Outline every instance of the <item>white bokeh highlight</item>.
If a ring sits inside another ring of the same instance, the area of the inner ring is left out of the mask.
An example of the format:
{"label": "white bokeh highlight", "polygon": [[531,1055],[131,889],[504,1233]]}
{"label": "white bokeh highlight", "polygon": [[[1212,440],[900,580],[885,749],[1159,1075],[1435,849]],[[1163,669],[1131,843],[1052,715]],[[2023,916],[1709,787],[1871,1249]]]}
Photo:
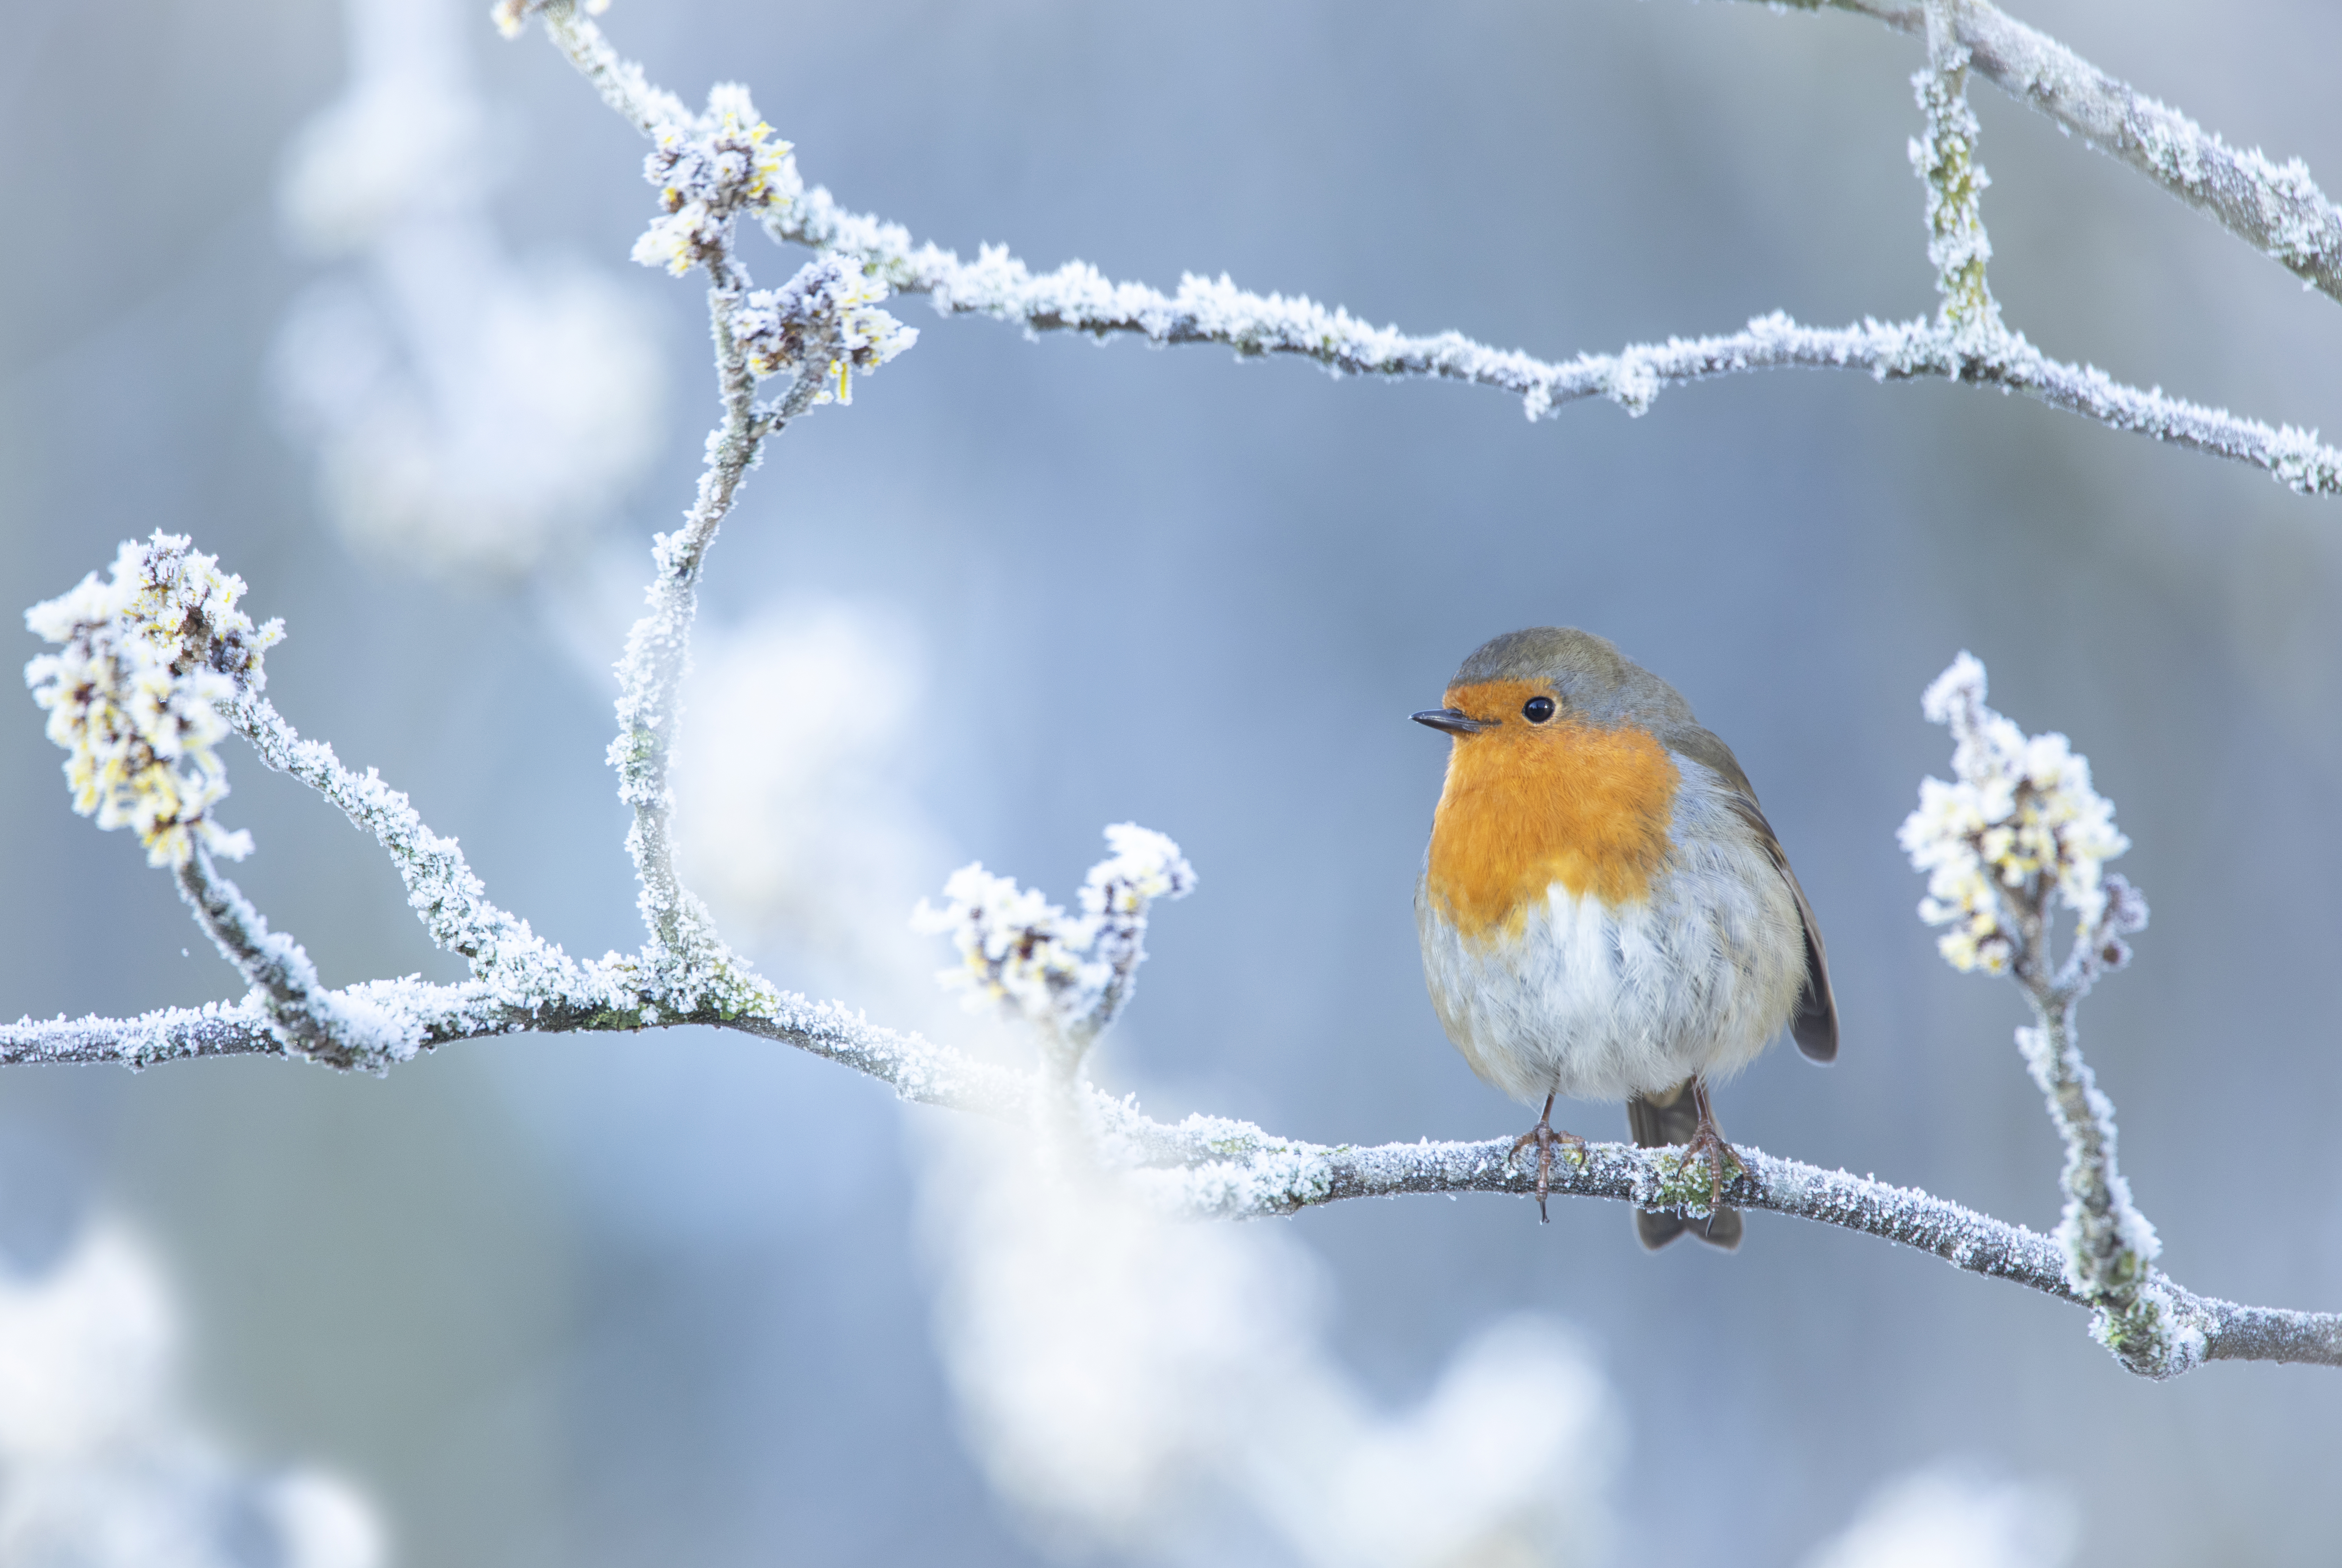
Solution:
{"label": "white bokeh highlight", "polygon": [[459,0],[345,0],[352,72],[344,94],[303,127],[287,156],[278,192],[284,226],[295,247],[332,267],[295,300],[278,332],[271,374],[288,430],[314,454],[323,509],[355,546],[395,564],[452,580],[516,580],[606,526],[660,445],[665,392],[650,311],[610,273],[559,253],[515,254],[490,218],[501,163],[500,131],[466,59],[479,14]]}
{"label": "white bokeh highlight", "polygon": [[2077,1541],[2080,1523],[2077,1508],[2062,1490],[2049,1485],[1994,1480],[1956,1463],[1943,1463],[1895,1477],[1877,1489],[1845,1532],[1807,1559],[1804,1568],[2067,1568]]}
{"label": "white bokeh highlight", "polygon": [[177,1377],[182,1345],[178,1314],[162,1272],[144,1244],[122,1225],[103,1220],[91,1223],[51,1268],[27,1278],[0,1273],[0,1562],[11,1568],[385,1568],[385,1534],[372,1505],[348,1483],[321,1469],[261,1473],[234,1461],[188,1410]]}

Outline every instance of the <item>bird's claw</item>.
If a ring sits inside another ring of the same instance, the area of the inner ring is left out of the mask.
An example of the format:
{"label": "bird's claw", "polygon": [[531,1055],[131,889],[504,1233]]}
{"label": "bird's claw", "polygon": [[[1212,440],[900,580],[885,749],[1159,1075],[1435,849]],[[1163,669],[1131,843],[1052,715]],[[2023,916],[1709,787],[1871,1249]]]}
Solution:
{"label": "bird's claw", "polygon": [[1546,1203],[1549,1194],[1554,1146],[1557,1144],[1568,1145],[1575,1162],[1582,1168],[1586,1161],[1586,1140],[1574,1134],[1552,1128],[1549,1120],[1551,1102],[1549,1098],[1546,1112],[1533,1128],[1516,1139],[1507,1155],[1506,1163],[1508,1167],[1525,1147],[1534,1143],[1538,1148],[1536,1193],[1540,1213],[1540,1223],[1550,1223]]}
{"label": "bird's claw", "polygon": [[1720,1206],[1726,1180],[1725,1170],[1727,1164],[1740,1175],[1749,1174],[1746,1164],[1710,1122],[1704,1120],[1691,1140],[1684,1145],[1678,1173],[1688,1173],[1695,1160],[1704,1158],[1708,1164],[1710,1179],[1709,1206],[1711,1213]]}

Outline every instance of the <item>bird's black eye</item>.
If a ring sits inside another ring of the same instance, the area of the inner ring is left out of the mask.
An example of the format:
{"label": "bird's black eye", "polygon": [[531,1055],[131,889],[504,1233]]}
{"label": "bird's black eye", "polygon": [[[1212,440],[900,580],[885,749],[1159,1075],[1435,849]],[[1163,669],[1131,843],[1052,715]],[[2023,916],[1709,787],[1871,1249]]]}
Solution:
{"label": "bird's black eye", "polygon": [[1533,724],[1541,724],[1548,720],[1556,711],[1556,704],[1551,698],[1540,695],[1528,699],[1522,710],[1524,717]]}

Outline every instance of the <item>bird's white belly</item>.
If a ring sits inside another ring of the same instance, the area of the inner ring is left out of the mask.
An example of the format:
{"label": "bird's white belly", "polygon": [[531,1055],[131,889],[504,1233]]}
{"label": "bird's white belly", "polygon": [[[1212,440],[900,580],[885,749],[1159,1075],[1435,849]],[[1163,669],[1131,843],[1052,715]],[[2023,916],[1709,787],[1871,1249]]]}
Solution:
{"label": "bird's white belly", "polygon": [[1528,908],[1517,936],[1504,929],[1467,939],[1418,888],[1416,912],[1427,987],[1445,1030],[1482,1078],[1516,1098],[1534,1104],[1548,1094],[1612,1102],[1671,1086],[1697,1073],[1715,1082],[1746,1066],[1787,1021],[1804,978],[1804,939],[1797,910],[1778,871],[1757,844],[1712,842],[1690,851],[1678,841],[1673,864],[1642,902],[1610,908],[1590,893],[1574,896],[1557,883]]}

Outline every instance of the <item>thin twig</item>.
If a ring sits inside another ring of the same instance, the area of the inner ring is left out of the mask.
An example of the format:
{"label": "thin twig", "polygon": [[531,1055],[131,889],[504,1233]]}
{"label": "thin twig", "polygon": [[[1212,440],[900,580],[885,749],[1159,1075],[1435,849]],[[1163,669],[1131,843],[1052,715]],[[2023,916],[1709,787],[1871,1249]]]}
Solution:
{"label": "thin twig", "polygon": [[265,697],[246,694],[219,706],[234,729],[246,738],[265,765],[311,786],[382,844],[403,879],[411,904],[437,945],[465,957],[475,975],[492,982],[517,1001],[531,994],[564,994],[579,989],[586,972],[559,948],[534,934],[527,922],[503,910],[487,897],[485,885],[468,865],[456,842],[436,834],[423,821],[405,794],[391,787],[371,767],[362,777],[343,767],[329,744],[304,740]]}
{"label": "thin twig", "polygon": [[742,291],[738,285],[717,281],[709,289],[709,312],[716,349],[724,413],[698,484],[697,497],[682,527],[654,541],[655,574],[647,613],[631,628],[619,665],[618,733],[608,756],[619,774],[621,799],[635,812],[626,844],[641,884],[639,906],[656,944],[686,966],[718,961],[722,945],[702,904],[680,882],[673,859],[671,757],[681,713],[680,691],[689,666],[689,637],[706,554],[761,442],[754,403],[754,382],[729,327]]}
{"label": "thin twig", "polygon": [[[638,904],[651,937],[642,957],[654,1004],[689,1016],[709,1004],[726,1017],[757,1005],[770,990],[723,941],[703,904],[683,884],[675,864],[672,755],[682,716],[681,688],[690,667],[689,641],[707,554],[764,444],[816,399],[831,355],[809,352],[798,362],[782,400],[769,406],[756,403],[757,373],[737,328],[753,284],[736,250],[736,215],[746,202],[774,199],[749,165],[763,127],[742,131],[746,158],[714,177],[733,182],[691,193],[708,203],[706,221],[695,225],[684,261],[706,268],[721,417],[708,442],[696,496],[681,529],[656,536],[647,611],[630,630],[618,667],[617,734],[607,754],[634,816],[626,842],[640,884]],[[547,35],[610,105],[662,148],[676,149],[701,125],[676,99],[647,83],[638,66],[619,58],[570,0],[555,0],[541,10]],[[837,330],[833,321],[821,325],[826,345]]]}
{"label": "thin twig", "polygon": [[178,889],[203,929],[254,988],[252,1001],[269,1034],[289,1054],[345,1070],[361,1065],[380,1069],[414,1053],[420,1041],[405,1021],[382,1012],[354,1009],[319,982],[314,965],[300,944],[283,933],[275,933],[233,882],[217,873],[206,850],[197,845],[175,871]]}
{"label": "thin twig", "polygon": [[1981,215],[1981,193],[1991,182],[1976,154],[1981,128],[1967,101],[1966,87],[1969,52],[1957,42],[1949,17],[1949,0],[1927,0],[1927,23],[1928,68],[1913,78],[1926,122],[1924,136],[1910,145],[1916,169],[1927,188],[1928,254],[1937,271],[1941,326],[1970,353],[1988,350],[2008,335],[1985,275],[1992,249]]}
{"label": "thin twig", "polygon": [[903,226],[844,210],[818,186],[764,220],[774,238],[852,256],[897,293],[927,295],[941,315],[983,315],[1039,331],[1136,336],[1157,345],[1219,344],[1247,358],[1275,355],[1305,359],[1337,375],[1425,377],[1486,386],[1518,395],[1529,418],[1549,417],[1566,404],[1600,396],[1640,415],[1664,389],[1747,371],[1783,368],[1861,369],[1882,382],[1933,377],[2018,392],[2108,426],[2257,466],[2302,494],[2342,494],[2342,453],[2294,425],[2276,426],[2121,383],[2096,368],[2047,358],[2014,330],[1982,338],[1958,325],[1921,320],[1829,328],[1803,325],[1781,312],[1752,320],[1740,333],[1647,345],[1555,363],[1481,344],[1455,332],[1413,336],[1298,296],[1253,295],[1228,280],[1186,276],[1170,295],[1144,285],[1112,281],[1084,262],[1037,275],[1003,249],[986,247],[973,263],[932,244],[915,244]]}
{"label": "thin twig", "polygon": [[[2204,213],[2331,298],[2342,302],[2342,216],[2297,157],[2278,165],[2257,149],[2239,152],[2186,115],[2100,70],[2058,41],[2013,18],[1984,0],[1947,0],[1943,7],[1974,68],[2009,94],[2144,175],[2171,194]],[[1926,35],[1927,6],[1914,0],[1765,0],[1806,10],[1834,8],[1870,16],[1903,33]]]}
{"label": "thin twig", "polygon": [[2030,889],[2003,890],[2021,934],[2011,974],[2034,1013],[2037,1024],[2017,1031],[2017,1043],[2067,1151],[2059,1182],[2067,1202],[2055,1241],[2072,1298],[2094,1309],[2093,1333],[2132,1370],[2160,1376],[2157,1368],[2202,1357],[2194,1320],[2152,1265],[2161,1247],[2154,1228],[2136,1206],[2118,1164],[2115,1106],[2098,1086],[2080,1050],[2076,1011],[2097,971],[2099,952],[2118,941],[2134,895],[2118,876],[2099,918],[2079,933],[2067,962],[2055,963],[2049,896],[2054,883],[2046,875]]}
{"label": "thin twig", "polygon": [[1228,281],[1187,276],[1171,296],[1143,285],[1112,282],[1082,262],[1037,276],[1004,252],[988,250],[973,264],[931,245],[914,247],[900,227],[837,212],[825,190],[812,190],[770,227],[780,236],[854,255],[898,293],[926,293],[942,314],[976,314],[1019,323],[1030,330],[1136,336],[1159,345],[1217,344],[1244,355],[1305,358],[1336,375],[1426,377],[1486,386],[1519,395],[1530,418],[1549,417],[1566,404],[1602,396],[1639,415],[1664,389],[1749,371],[1785,368],[1857,369],[1882,382],[1937,378],[2017,392],[2117,429],[2257,466],[2301,494],[2342,494],[2342,453],[2294,425],[2277,426],[2124,384],[2092,366],[2052,360],[2013,330],[1985,342],[1934,321],[1866,322],[1840,328],[1805,326],[1781,312],[1752,320],[1741,333],[1644,345],[1557,363],[1489,346],[1452,332],[1420,337],[1370,325],[1304,298],[1249,294]]}

